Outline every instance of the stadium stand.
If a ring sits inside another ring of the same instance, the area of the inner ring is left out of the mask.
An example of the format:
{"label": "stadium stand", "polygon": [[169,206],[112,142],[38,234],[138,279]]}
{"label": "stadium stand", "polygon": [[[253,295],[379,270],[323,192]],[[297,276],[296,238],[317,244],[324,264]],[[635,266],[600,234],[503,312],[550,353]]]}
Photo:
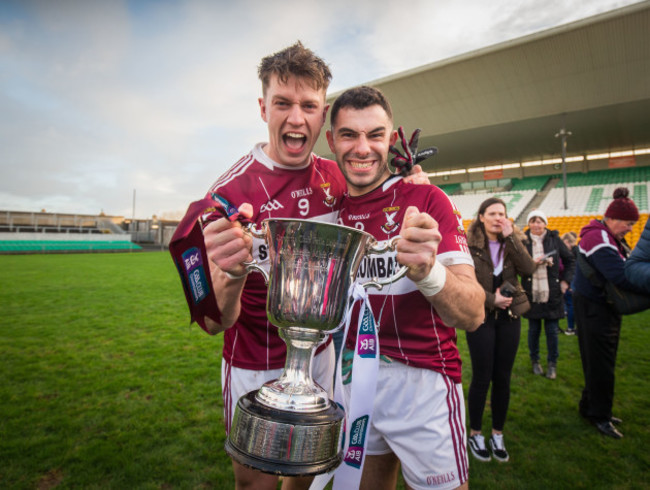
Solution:
{"label": "stadium stand", "polygon": [[493,196],[503,199],[507,207],[508,215],[516,220],[517,218],[527,206],[530,201],[536,196],[536,190],[528,189],[530,190],[499,192],[488,192],[450,196],[464,219],[469,219],[474,218],[480,204],[486,199]]}
{"label": "stadium stand", "polygon": [[126,233],[123,227],[124,217],[118,217],[60,214],[41,212],[37,213],[33,212],[2,211],[0,215],[0,254],[55,253],[106,252],[118,252],[142,250],[142,247],[131,240],[131,235]]}
{"label": "stadium stand", "polygon": [[30,253],[39,252],[43,253],[54,252],[68,252],[129,251],[140,250],[143,248],[129,241],[92,241],[70,240],[0,240],[0,253]]}
{"label": "stadium stand", "polygon": [[460,189],[460,183],[455,183],[451,184],[439,185],[438,187],[442,189],[446,194],[451,196],[452,195],[456,194]]}
{"label": "stadium stand", "polygon": [[567,175],[567,209],[564,209],[564,190],[562,176],[537,176],[518,179],[512,179],[512,186],[506,193],[488,189],[480,190],[482,186],[456,186],[452,184],[442,187],[454,202],[463,217],[463,223],[466,230],[474,216],[479,206],[486,198],[493,196],[502,198],[506,203],[509,215],[522,229],[526,228],[525,218],[530,210],[537,208],[542,209],[549,218],[549,228],[558,230],[562,234],[571,231],[578,233],[591,219],[601,219],[612,198],[614,189],[623,186],[630,190],[630,196],[640,210],[640,219],[625,239],[633,247],[639,238],[650,211],[650,167],[633,167],[635,168],[611,169],[586,173],[575,173]]}
{"label": "stadium stand", "polygon": [[[560,236],[567,232],[572,231],[579,234],[580,230],[593,219],[602,219],[602,215],[585,215],[583,216],[559,216],[549,217],[549,223],[548,228],[558,230],[560,234]],[[632,247],[637,243],[642,232],[645,224],[648,218],[648,212],[641,212],[639,220],[630,232],[626,237],[627,243]]]}
{"label": "stadium stand", "polygon": [[549,180],[551,176],[532,176],[534,177],[518,178],[512,179],[512,186],[510,190],[514,191],[518,191],[531,190],[540,191],[546,184]]}
{"label": "stadium stand", "polygon": [[567,175],[567,187],[590,186],[592,185],[615,184],[645,183],[650,181],[650,166],[636,167],[592,171],[588,173],[571,173]]}
{"label": "stadium stand", "polygon": [[602,215],[612,200],[613,191],[618,187],[625,186],[630,190],[630,197],[635,203],[641,212],[648,212],[648,202],[649,182],[624,182],[601,185],[567,186],[567,209],[564,209],[564,190],[562,186],[558,186],[551,190],[539,207],[549,216],[571,216]]}

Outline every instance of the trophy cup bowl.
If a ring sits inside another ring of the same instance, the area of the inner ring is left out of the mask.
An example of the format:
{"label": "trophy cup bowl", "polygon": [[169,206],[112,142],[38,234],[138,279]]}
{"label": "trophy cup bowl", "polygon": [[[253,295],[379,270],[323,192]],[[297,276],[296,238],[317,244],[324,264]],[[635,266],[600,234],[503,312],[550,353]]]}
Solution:
{"label": "trophy cup bowl", "polygon": [[[316,347],[324,341],[327,335],[341,327],[350,301],[350,290],[361,262],[366,255],[383,253],[389,249],[394,250],[398,237],[380,247],[372,235],[350,227],[314,221],[278,218],[263,220],[261,231],[252,226],[247,231],[256,237],[265,239],[269,251],[269,273],[255,262],[247,264],[247,269],[262,272],[268,285],[267,302],[267,316],[287,345],[287,355],[283,372],[278,379],[267,382],[258,390],[250,392],[238,400],[231,429],[226,442],[226,450],[233,459],[241,464],[269,473],[292,476],[314,475],[330,471],[342,461],[340,438],[344,411],[328,398],[328,393],[312,380],[311,363]],[[380,288],[404,276],[408,268],[402,267],[394,276],[382,281],[373,279],[362,286]]]}

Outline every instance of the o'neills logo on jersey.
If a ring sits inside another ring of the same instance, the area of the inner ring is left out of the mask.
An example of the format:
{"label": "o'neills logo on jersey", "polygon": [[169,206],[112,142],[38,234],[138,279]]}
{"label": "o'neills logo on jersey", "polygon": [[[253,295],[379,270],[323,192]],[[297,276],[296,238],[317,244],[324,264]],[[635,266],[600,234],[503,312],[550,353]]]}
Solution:
{"label": "o'neills logo on jersey", "polygon": [[325,197],[324,201],[325,205],[329,207],[333,207],[336,201],[335,197],[331,196],[330,191],[331,193],[331,183],[327,182],[328,183],[324,183],[320,184],[320,186],[323,190],[325,193]]}
{"label": "o'neills logo on jersey", "polygon": [[394,217],[401,208],[398,206],[391,207],[387,207],[382,210],[385,214],[387,222],[380,227],[385,233],[390,234],[396,231],[399,225],[399,223],[394,222]]}
{"label": "o'neills logo on jersey", "polygon": [[291,192],[291,197],[295,199],[295,198],[299,198],[308,196],[313,194],[313,191],[311,187],[307,187],[307,188],[296,190]]}
{"label": "o'neills logo on jersey", "polygon": [[279,210],[284,208],[284,207],[281,203],[274,199],[274,200],[268,202],[262,205],[260,209],[260,213],[275,211]]}
{"label": "o'neills logo on jersey", "polygon": [[365,220],[370,218],[370,213],[364,213],[366,214],[356,215],[349,214],[347,218],[351,221],[358,221]]}

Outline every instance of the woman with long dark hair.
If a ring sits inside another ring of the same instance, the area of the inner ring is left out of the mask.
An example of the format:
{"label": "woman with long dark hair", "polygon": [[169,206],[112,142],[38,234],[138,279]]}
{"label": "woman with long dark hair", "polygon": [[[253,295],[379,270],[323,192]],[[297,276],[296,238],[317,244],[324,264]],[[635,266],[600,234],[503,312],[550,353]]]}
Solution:
{"label": "woman with long dark hair", "polygon": [[492,429],[489,444],[492,455],[498,461],[505,462],[510,459],[504,443],[503,432],[509,402],[511,373],[519,343],[521,324],[520,316],[529,308],[527,297],[517,277],[521,275],[531,275],[537,266],[528,253],[511,221],[507,217],[506,204],[499,198],[489,198],[480,205],[477,216],[470,225],[468,231],[468,244],[474,261],[476,275],[486,294],[485,308],[486,316],[485,321],[476,331],[466,334],[472,365],[472,378],[468,395],[470,425],[469,448],[474,457],[481,461],[489,461],[491,457],[481,431],[483,414],[488,392],[491,384]]}

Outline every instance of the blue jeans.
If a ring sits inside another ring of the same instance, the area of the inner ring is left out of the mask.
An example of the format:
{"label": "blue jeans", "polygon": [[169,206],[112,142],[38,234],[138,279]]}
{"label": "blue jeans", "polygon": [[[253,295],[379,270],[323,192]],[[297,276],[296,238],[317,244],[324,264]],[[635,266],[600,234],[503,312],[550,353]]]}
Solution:
{"label": "blue jeans", "polygon": [[[547,349],[548,354],[547,359],[548,363],[556,363],[559,356],[558,347],[558,328],[559,324],[558,320],[554,320],[544,319],[544,328],[546,337]],[[529,319],[528,340],[528,344],[531,361],[535,362],[539,362],[539,340],[541,329],[542,320],[538,319]]]}

